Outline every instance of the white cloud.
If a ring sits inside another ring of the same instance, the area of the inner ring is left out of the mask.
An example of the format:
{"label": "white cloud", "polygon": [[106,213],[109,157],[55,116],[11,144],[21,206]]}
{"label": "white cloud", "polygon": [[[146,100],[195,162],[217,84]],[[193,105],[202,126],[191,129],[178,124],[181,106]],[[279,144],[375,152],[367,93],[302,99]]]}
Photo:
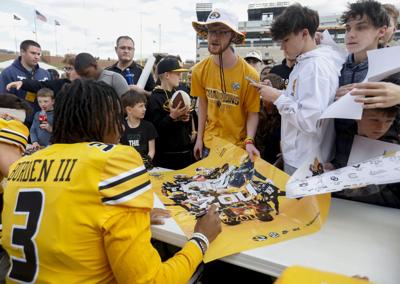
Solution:
{"label": "white cloud", "polygon": [[[136,45],[136,57],[140,57],[140,50],[142,45],[142,55],[146,56],[153,52],[157,52],[159,48],[159,24],[161,24],[161,51],[180,55],[185,59],[195,59],[195,34],[190,23],[196,19],[195,6],[197,2],[207,2],[209,1],[155,0],[151,1],[137,0],[57,0],[9,0],[7,4],[0,6],[0,16],[2,20],[0,27],[0,40],[0,47],[15,50],[13,24],[15,25],[18,43],[24,39],[34,38],[33,29],[33,10],[37,9],[48,18],[47,24],[37,20],[38,40],[44,49],[55,53],[55,38],[54,23],[55,19],[61,23],[57,28],[58,53],[63,54],[67,52],[77,53],[84,51],[107,58],[108,57],[115,58],[114,47],[116,38],[121,35],[128,35],[134,38]],[[325,1],[308,0],[301,3],[319,11],[320,15],[340,13],[344,10],[347,0]],[[241,21],[247,20],[247,8],[249,3],[261,3],[270,1],[254,1],[244,2],[240,0],[222,0],[213,2],[214,7],[224,7],[235,11]],[[12,21],[12,13],[21,17],[22,21]],[[396,1],[384,1],[387,2],[396,3]]]}

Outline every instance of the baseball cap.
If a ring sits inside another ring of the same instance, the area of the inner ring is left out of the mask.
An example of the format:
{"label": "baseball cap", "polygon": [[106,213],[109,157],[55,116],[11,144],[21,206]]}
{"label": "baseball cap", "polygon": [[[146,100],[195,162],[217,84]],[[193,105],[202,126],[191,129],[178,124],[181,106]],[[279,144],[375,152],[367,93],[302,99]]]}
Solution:
{"label": "baseball cap", "polygon": [[234,32],[235,36],[232,40],[233,43],[239,44],[244,43],[245,35],[238,30],[238,17],[229,11],[223,9],[219,9],[215,8],[209,15],[205,22],[201,22],[193,21],[192,24],[193,27],[198,34],[203,37],[207,37],[208,31],[208,25],[216,23],[219,23],[224,25]]}
{"label": "baseball cap", "polygon": [[244,59],[251,58],[258,60],[260,62],[262,62],[262,58],[261,54],[257,51],[252,51],[247,54],[246,55],[244,58]]}
{"label": "baseball cap", "polygon": [[157,66],[157,73],[158,75],[162,74],[166,72],[186,72],[190,71],[188,69],[184,69],[183,67],[177,58],[172,56],[167,56],[160,61]]}

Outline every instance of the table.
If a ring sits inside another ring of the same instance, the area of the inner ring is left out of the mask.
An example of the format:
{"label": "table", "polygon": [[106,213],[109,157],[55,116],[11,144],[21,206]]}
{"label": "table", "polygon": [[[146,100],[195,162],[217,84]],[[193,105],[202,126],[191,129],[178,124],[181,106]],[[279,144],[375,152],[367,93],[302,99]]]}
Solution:
{"label": "table", "polygon": [[[287,267],[294,265],[299,265],[342,274],[350,276],[357,275],[367,276],[372,282],[385,284],[400,283],[400,210],[365,204],[351,201],[332,198],[330,212],[326,223],[319,232],[306,236],[272,245],[235,254],[221,259],[223,261],[276,277]],[[177,246],[181,246],[187,241],[182,231],[173,219],[167,219],[165,225],[152,227],[153,238]],[[155,200],[155,207],[162,207],[161,201]]]}

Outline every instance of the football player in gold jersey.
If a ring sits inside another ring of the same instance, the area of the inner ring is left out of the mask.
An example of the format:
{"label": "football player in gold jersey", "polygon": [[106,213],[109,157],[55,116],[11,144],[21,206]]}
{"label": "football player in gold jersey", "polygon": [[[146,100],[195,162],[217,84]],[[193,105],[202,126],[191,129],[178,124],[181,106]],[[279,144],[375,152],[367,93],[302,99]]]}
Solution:
{"label": "football player in gold jersey", "polygon": [[221,230],[219,218],[214,205],[196,224],[194,237],[174,256],[163,263],[150,242],[150,212],[153,206],[153,195],[148,174],[138,153],[130,146],[117,145],[122,128],[123,111],[119,98],[112,88],[100,82],[75,80],[58,94],[55,105],[52,145],[27,157],[22,158],[10,168],[5,196],[3,235],[3,245],[10,256],[11,268],[7,277],[8,282],[73,283],[186,283],[202,260],[209,241],[213,241]]}
{"label": "football player in gold jersey", "polygon": [[[3,207],[3,182],[6,182],[2,179],[7,176],[11,165],[22,156],[28,142],[29,129],[23,124],[27,111],[30,114],[30,107],[26,102],[14,95],[8,94],[0,94],[0,213]],[[0,283],[4,283],[6,274],[9,268],[9,260],[8,256],[2,247],[0,245]],[[1,219],[0,221],[0,238],[1,236]]]}

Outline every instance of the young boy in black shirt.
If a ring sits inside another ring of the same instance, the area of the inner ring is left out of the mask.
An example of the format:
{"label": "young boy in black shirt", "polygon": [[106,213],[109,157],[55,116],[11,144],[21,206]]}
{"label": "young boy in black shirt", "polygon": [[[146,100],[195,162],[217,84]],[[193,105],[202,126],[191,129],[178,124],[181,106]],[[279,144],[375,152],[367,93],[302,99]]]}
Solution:
{"label": "young boy in black shirt", "polygon": [[143,120],[146,110],[146,95],[131,90],[121,97],[122,104],[127,115],[127,117],[124,123],[124,131],[119,142],[124,145],[128,145],[134,147],[139,152],[143,159],[147,168],[151,167],[151,162],[155,154],[155,139],[158,137],[157,132],[152,123],[145,120]]}

